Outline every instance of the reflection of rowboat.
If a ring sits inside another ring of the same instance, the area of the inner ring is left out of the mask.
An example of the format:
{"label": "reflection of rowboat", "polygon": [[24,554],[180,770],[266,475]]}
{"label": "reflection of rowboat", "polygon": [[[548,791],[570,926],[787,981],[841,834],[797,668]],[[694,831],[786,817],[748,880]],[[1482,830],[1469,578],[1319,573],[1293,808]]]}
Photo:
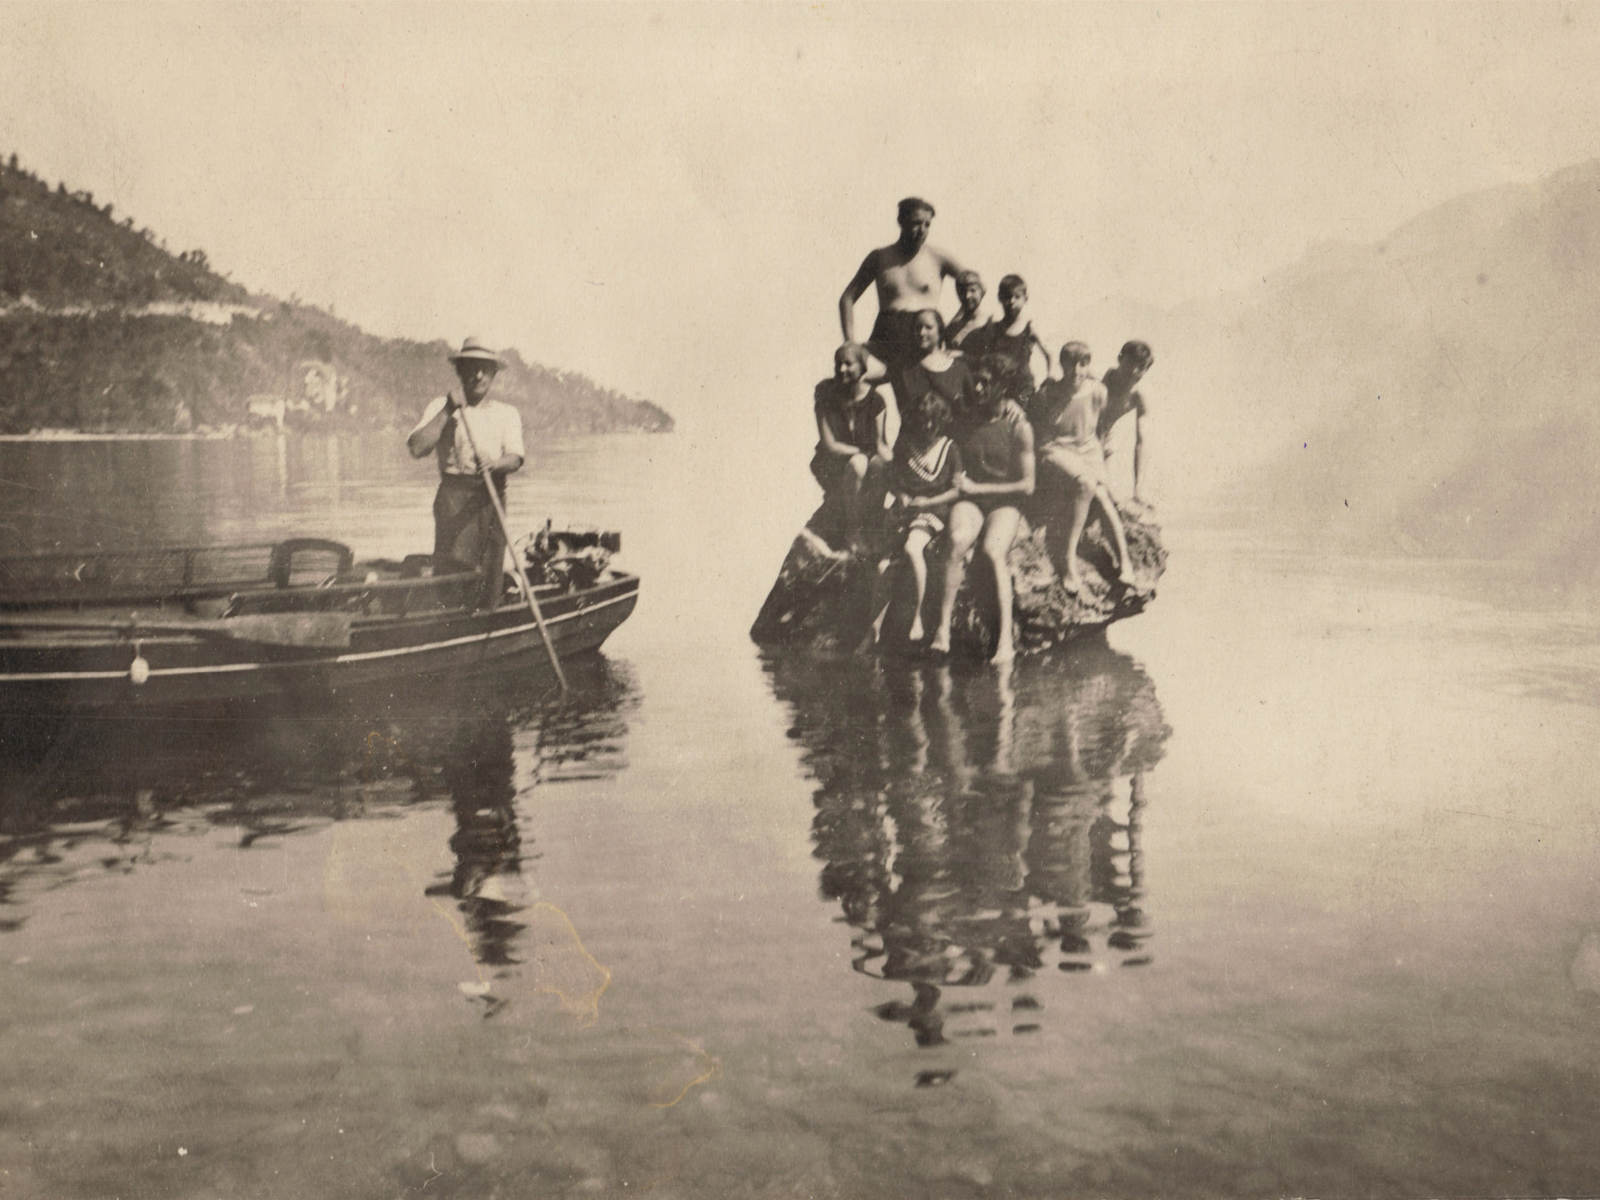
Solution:
{"label": "reflection of rowboat", "polygon": [[[16,711],[189,706],[316,694],[499,666],[541,646],[539,630],[526,604],[512,591],[492,608],[474,610],[481,577],[468,571],[434,575],[429,555],[356,563],[347,546],[323,539],[299,538],[278,543],[0,559],[0,708]],[[549,573],[559,580],[535,588],[555,648],[563,656],[594,649],[633,611],[640,582],[636,576],[598,565],[594,570]],[[543,655],[528,658],[530,670],[540,671]]]}

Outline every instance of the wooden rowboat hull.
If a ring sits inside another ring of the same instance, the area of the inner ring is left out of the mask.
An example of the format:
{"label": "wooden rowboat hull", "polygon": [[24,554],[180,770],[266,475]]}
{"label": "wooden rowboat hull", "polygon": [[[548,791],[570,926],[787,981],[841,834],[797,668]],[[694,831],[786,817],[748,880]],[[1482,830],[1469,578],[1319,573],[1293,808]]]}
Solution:
{"label": "wooden rowboat hull", "polygon": [[[137,638],[126,631],[51,637],[15,637],[0,618],[0,712],[31,714],[107,710],[133,712],[319,697],[363,689],[436,685],[480,672],[510,668],[524,657],[529,675],[552,675],[534,616],[519,599],[482,612],[450,611],[354,619],[347,647],[276,645],[167,631]],[[597,649],[636,607],[639,578],[613,570],[589,587],[541,598],[541,609],[553,643],[562,658]],[[137,657],[148,669],[134,669]]]}

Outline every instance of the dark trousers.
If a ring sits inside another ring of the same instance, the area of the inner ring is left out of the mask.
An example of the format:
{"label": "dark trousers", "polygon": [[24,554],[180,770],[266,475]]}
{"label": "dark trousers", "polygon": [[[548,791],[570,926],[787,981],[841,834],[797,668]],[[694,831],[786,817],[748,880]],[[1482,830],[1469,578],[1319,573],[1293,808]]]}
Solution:
{"label": "dark trousers", "polygon": [[[433,504],[435,531],[433,558],[435,575],[464,569],[478,572],[484,585],[475,602],[478,608],[493,607],[500,598],[506,545],[503,532],[493,510],[482,478],[474,475],[447,474],[442,476]],[[504,505],[504,480],[496,480],[496,489]]]}

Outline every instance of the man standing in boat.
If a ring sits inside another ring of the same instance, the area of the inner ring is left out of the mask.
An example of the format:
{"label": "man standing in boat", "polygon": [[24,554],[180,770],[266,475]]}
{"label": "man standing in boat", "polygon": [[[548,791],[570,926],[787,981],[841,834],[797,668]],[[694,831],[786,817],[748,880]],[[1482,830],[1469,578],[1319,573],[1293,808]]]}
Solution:
{"label": "man standing in boat", "polygon": [[506,543],[481,474],[486,469],[503,503],[506,477],[523,465],[525,455],[520,414],[514,406],[487,398],[503,362],[494,351],[470,336],[450,359],[460,380],[463,400],[450,393],[431,400],[406,442],[414,459],[435,452],[441,476],[433,507],[435,530],[433,561],[435,574],[464,569],[477,570],[485,580],[478,606],[491,608],[499,596]]}
{"label": "man standing in boat", "polygon": [[927,244],[927,236],[935,214],[932,204],[915,196],[898,202],[899,239],[891,245],[873,250],[866,256],[839,299],[840,322],[845,342],[855,342],[855,306],[870,284],[876,287],[879,313],[866,346],[889,370],[891,381],[899,369],[917,361],[921,356],[915,330],[917,313],[939,307],[944,277],[956,278],[964,270],[950,255]]}

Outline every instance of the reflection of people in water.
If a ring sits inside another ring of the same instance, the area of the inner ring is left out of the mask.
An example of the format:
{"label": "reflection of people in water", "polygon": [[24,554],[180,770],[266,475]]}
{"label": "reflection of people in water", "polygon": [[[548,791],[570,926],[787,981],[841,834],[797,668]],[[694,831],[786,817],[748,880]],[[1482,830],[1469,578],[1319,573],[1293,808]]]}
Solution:
{"label": "reflection of people in water", "polygon": [[[795,733],[819,782],[813,831],[824,896],[837,900],[855,930],[856,970],[911,985],[911,997],[879,1006],[879,1016],[907,1024],[920,1046],[962,1037],[1035,1031],[1046,977],[1149,963],[1140,841],[1145,774],[1160,759],[1168,732],[1150,680],[1135,663],[1101,644],[1062,659],[1028,662],[1000,672],[958,677],[942,666],[896,668],[812,662],[772,662],[775,691],[796,709]],[[974,989],[953,1000],[948,989]]]}
{"label": "reflection of people in water", "polygon": [[449,882],[428,887],[428,895],[450,894],[458,903],[476,960],[484,966],[503,968],[518,961],[511,944],[525,926],[514,918],[526,905],[521,875],[521,839],[514,803],[515,794],[511,730],[503,716],[492,714],[483,719],[463,722],[454,728],[440,768],[458,826],[449,843],[456,859]]}

